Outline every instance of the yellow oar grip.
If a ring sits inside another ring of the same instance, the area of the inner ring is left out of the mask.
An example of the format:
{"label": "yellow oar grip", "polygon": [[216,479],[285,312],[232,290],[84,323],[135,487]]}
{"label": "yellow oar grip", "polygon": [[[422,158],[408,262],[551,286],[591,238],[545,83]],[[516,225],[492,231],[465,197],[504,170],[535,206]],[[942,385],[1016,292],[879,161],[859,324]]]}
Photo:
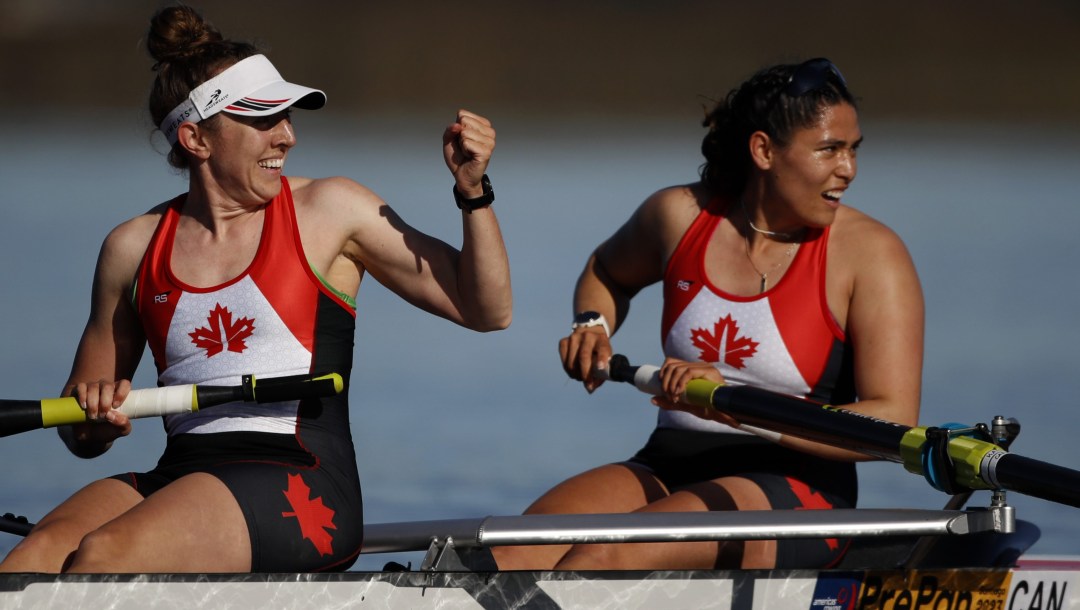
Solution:
{"label": "yellow oar grip", "polygon": [[704,379],[693,379],[687,383],[684,395],[686,402],[698,406],[712,408],[713,404],[712,399],[716,389],[725,385]]}
{"label": "yellow oar grip", "polygon": [[42,422],[43,427],[50,427],[86,422],[86,413],[81,408],[76,398],[72,397],[43,399],[40,401]]}

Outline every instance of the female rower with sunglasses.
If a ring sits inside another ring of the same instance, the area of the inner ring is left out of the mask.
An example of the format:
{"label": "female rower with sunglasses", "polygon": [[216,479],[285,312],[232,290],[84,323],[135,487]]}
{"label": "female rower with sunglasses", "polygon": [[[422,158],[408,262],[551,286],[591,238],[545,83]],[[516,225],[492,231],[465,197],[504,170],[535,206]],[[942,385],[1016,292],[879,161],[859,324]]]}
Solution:
{"label": "female rower with sunglasses", "polygon": [[[854,507],[857,494],[855,461],[869,459],[863,455],[761,430],[755,436],[719,412],[706,413],[678,401],[689,380],[699,378],[760,387],[844,407],[880,419],[915,425],[919,409],[923,340],[923,300],[915,269],[903,243],[888,227],[840,201],[856,175],[856,153],[862,140],[854,98],[837,68],[826,59],[764,69],[727,95],[707,116],[700,182],[663,189],[649,197],[591,256],[575,287],[573,332],[558,344],[565,371],[592,392],[603,382],[590,373],[606,367],[613,352],[609,337],[626,318],[632,297],[647,286],[662,281],[664,304],[660,330],[666,359],[660,373],[666,396],[652,401],[661,408],[657,426],[644,447],[626,462],[602,466],[562,482],[535,502],[526,513],[666,512]],[[834,565],[846,551],[846,539],[688,542],[497,548],[495,554],[502,569],[607,569],[810,568]]]}
{"label": "female rower with sunglasses", "polygon": [[285,176],[284,167],[297,143],[290,108],[317,109],[327,101],[322,91],[287,82],[252,44],[227,39],[192,8],[181,5],[161,9],[151,20],[146,46],[156,62],[149,112],[170,145],[169,162],[188,176],[188,191],[120,225],[104,240],[94,281],[90,315],[64,393],[78,397],[90,422],[58,429],[69,450],[81,457],[96,457],[132,430],[127,417],[119,410],[146,345],[150,347],[161,385],[233,385],[248,372],[260,379],[337,372],[345,378],[345,391],[336,396],[251,405],[232,403],[164,419],[168,439],[161,459],[149,472],[127,472],[89,484],[44,517],[1,564],[0,572],[261,572],[342,571],[359,555],[364,533],[361,488],[350,428],[348,390],[353,357],[357,293],[364,277],[371,277],[413,305],[475,331],[499,330],[511,323],[512,301],[507,255],[492,205],[494,196],[485,172],[495,145],[495,131],[486,119],[462,109],[442,135],[443,158],[453,178],[453,198],[440,209],[459,218],[463,233],[461,250],[411,227],[374,193],[350,179]]}

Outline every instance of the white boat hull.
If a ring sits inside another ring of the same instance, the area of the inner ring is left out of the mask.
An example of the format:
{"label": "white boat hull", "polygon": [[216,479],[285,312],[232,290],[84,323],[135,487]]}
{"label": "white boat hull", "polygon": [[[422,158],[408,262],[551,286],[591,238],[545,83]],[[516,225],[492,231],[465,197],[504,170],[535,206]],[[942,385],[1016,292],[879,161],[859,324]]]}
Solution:
{"label": "white boat hull", "polygon": [[220,575],[6,575],[0,578],[0,608],[219,608],[520,608],[754,608],[804,608],[814,610],[853,608],[964,610],[993,609],[1053,609],[1080,608],[1080,561],[1026,568],[889,571],[682,571],[628,572],[398,572],[323,574]]}

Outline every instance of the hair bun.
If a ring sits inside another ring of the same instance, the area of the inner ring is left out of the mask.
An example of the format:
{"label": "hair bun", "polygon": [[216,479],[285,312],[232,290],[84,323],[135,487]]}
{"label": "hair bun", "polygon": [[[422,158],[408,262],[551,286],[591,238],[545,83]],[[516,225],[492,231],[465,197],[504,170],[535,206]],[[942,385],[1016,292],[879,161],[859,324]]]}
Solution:
{"label": "hair bun", "polygon": [[151,19],[147,42],[148,52],[157,63],[155,69],[161,64],[185,60],[198,54],[201,46],[223,40],[222,34],[191,7],[181,5],[160,10]]}

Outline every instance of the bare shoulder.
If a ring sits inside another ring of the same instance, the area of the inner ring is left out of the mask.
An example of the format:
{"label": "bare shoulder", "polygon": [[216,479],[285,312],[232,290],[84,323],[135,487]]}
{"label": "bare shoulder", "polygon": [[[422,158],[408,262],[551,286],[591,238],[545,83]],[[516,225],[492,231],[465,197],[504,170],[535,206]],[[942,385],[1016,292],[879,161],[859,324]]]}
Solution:
{"label": "bare shoulder", "polygon": [[651,232],[657,232],[662,242],[667,243],[677,242],[704,207],[708,204],[708,195],[700,183],[667,187],[657,191],[648,197],[637,210],[634,217],[640,226],[649,228]]}
{"label": "bare shoulder", "polygon": [[351,219],[370,214],[378,214],[380,208],[386,204],[381,198],[368,188],[350,179],[343,177],[332,177],[316,179],[290,176],[289,181],[297,211],[303,216],[315,217],[334,216],[340,222],[348,223]]}
{"label": "bare shoulder", "polygon": [[100,274],[112,274],[115,278],[132,279],[168,205],[167,202],[158,205],[145,213],[125,221],[113,229],[106,237],[102,245],[98,265]]}
{"label": "bare shoulder", "polygon": [[295,201],[302,201],[306,204],[316,204],[337,201],[345,201],[369,199],[379,200],[376,194],[368,188],[349,178],[338,176],[317,179],[300,177],[290,177],[289,182]]}
{"label": "bare shoulder", "polygon": [[865,213],[844,205],[838,212],[832,227],[829,245],[829,274],[849,286],[883,283],[913,287],[918,284],[917,274],[910,253],[899,235],[889,227]]}
{"label": "bare shoulder", "polygon": [[131,251],[141,257],[156,230],[161,218],[168,206],[168,202],[156,206],[145,213],[125,221],[110,231],[105,240],[104,247],[126,251]]}
{"label": "bare shoulder", "polygon": [[687,217],[694,217],[707,204],[706,195],[698,183],[683,185],[676,185],[663,188],[653,193],[641,204],[640,209],[643,214],[649,215],[652,219],[669,221]]}
{"label": "bare shoulder", "polygon": [[907,250],[901,238],[888,226],[860,210],[844,205],[839,210],[831,230],[830,249],[839,254],[849,257],[907,256]]}

